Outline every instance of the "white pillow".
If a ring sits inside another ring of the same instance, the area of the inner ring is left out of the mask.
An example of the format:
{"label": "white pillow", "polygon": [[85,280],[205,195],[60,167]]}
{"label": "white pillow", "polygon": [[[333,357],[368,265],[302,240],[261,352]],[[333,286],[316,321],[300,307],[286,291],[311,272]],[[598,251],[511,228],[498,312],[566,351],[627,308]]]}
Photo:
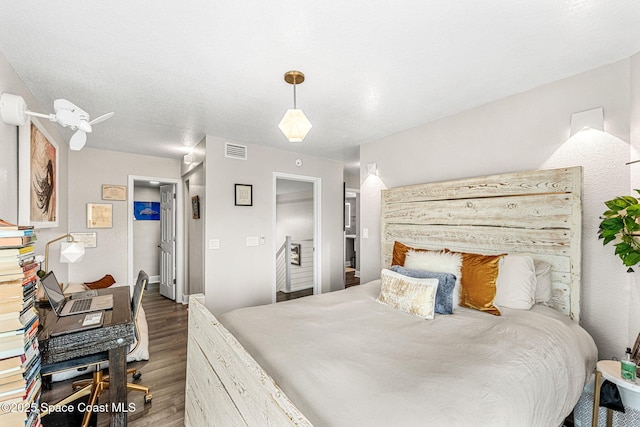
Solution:
{"label": "white pillow", "polygon": [[439,279],[425,279],[408,277],[392,271],[385,269],[381,273],[381,292],[376,301],[407,313],[412,314],[425,319],[433,319],[434,317],[436,295]]}
{"label": "white pillow", "polygon": [[459,253],[439,251],[418,251],[408,250],[406,255],[404,267],[413,269],[424,270],[433,272],[450,273],[456,277],[456,281],[453,293],[453,304],[454,310],[459,304],[460,285],[462,261],[462,255]]}
{"label": "white pillow", "polygon": [[536,277],[534,263],[533,259],[529,256],[515,255],[505,255],[500,261],[498,277],[496,283],[496,296],[494,300],[494,305],[501,307],[505,307],[515,309],[529,310],[535,302],[536,284]]}
{"label": "white pillow", "polygon": [[535,296],[535,303],[545,303],[550,301],[552,293],[551,264],[544,261],[534,260],[535,271],[537,280]]}

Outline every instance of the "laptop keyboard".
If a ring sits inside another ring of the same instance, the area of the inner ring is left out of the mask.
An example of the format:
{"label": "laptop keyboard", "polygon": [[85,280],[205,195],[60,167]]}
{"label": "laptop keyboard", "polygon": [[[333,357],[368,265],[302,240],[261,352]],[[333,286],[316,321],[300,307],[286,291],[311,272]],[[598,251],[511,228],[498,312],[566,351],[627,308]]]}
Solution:
{"label": "laptop keyboard", "polygon": [[89,309],[91,305],[92,300],[90,299],[82,299],[78,300],[74,300],[69,313],[73,313],[81,311],[85,311]]}

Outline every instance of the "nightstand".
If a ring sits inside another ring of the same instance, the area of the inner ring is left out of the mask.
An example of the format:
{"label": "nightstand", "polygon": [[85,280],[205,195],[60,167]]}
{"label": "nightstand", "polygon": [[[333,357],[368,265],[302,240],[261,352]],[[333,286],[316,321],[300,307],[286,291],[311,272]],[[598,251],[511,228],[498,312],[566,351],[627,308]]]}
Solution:
{"label": "nightstand", "polygon": [[[621,366],[619,361],[607,360],[602,360],[597,363],[595,375],[594,394],[594,403],[592,419],[592,427],[597,427],[598,423],[598,418],[600,398],[600,389],[602,382],[602,378],[606,379],[620,387],[635,393],[640,393],[640,382],[636,379],[635,383],[624,380],[621,377]],[[611,409],[607,409],[607,427],[612,427],[613,412]]]}

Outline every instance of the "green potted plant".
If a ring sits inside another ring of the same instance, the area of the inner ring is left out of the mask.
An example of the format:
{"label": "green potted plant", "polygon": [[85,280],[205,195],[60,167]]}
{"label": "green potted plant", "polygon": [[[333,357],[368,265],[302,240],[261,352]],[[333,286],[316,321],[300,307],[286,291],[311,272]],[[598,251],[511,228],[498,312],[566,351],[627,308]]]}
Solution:
{"label": "green potted plant", "polygon": [[[630,196],[621,196],[605,202],[608,209],[603,213],[601,222],[599,226],[599,233],[598,237],[603,240],[603,244],[606,245],[611,242],[617,242],[615,245],[615,254],[619,256],[624,265],[628,267],[627,272],[633,272],[633,266],[637,265],[640,261],[640,225],[638,221],[640,218],[640,203],[637,198]],[[634,190],[640,194],[640,190]]]}

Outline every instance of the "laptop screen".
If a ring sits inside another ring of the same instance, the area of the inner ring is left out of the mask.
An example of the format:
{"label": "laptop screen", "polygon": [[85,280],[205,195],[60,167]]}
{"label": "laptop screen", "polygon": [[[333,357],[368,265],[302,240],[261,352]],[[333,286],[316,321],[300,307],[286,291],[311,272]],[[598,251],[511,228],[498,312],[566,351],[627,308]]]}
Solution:
{"label": "laptop screen", "polygon": [[56,314],[59,314],[62,309],[62,306],[65,300],[64,294],[61,292],[60,288],[59,283],[52,270],[41,279],[41,283],[46,293],[50,303]]}

